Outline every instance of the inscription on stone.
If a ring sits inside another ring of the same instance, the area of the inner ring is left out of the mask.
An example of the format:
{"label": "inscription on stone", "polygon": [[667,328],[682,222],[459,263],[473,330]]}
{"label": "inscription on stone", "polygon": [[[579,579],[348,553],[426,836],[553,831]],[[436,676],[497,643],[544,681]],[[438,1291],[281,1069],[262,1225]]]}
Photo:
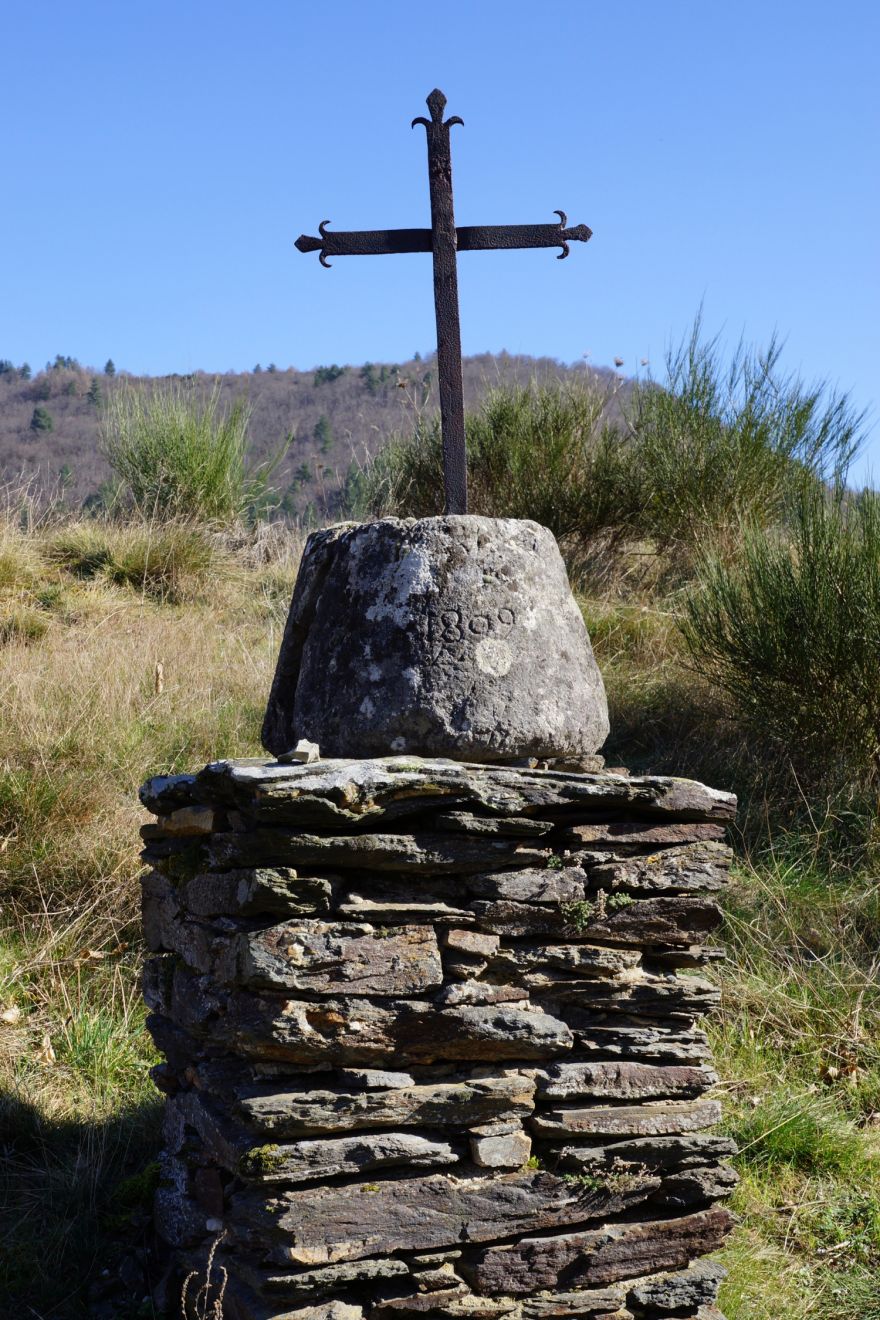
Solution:
{"label": "inscription on stone", "polygon": [[278,756],[302,738],[318,744],[325,756],[379,755],[393,752],[450,756],[469,761],[502,761],[532,757],[589,755],[597,750],[607,733],[607,702],[581,614],[572,596],[558,547],[549,531],[529,521],[453,516],[418,520],[385,519],[360,526],[348,525],[314,534],[308,541],[295,591],[263,730],[264,744]]}

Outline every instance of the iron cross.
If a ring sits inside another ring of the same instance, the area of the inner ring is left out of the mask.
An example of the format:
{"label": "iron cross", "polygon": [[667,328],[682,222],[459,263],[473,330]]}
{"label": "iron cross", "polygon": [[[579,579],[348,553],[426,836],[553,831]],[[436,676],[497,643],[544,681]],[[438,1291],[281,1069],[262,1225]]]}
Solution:
{"label": "iron cross", "polygon": [[436,88],[426,99],[431,119],[419,116],[411,122],[426,127],[432,228],[327,233],[328,220],[320,222],[319,237],[301,235],[294,244],[302,253],[318,251],[321,264],[328,267],[328,256],[394,254],[416,252],[433,253],[434,291],[446,513],[467,513],[467,477],[456,251],[533,248],[561,246],[560,260],[568,255],[570,241],[588,241],[592,232],[585,224],[568,228],[566,213],[557,210],[558,224],[455,227],[451,164],[450,127],[464,122],[456,115],[443,122],[446,97]]}

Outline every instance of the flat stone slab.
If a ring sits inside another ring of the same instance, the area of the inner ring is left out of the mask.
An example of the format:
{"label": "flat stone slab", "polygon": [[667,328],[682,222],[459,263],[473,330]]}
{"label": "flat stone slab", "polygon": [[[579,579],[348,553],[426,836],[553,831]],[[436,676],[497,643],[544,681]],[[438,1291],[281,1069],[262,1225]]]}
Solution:
{"label": "flat stone slab", "polygon": [[650,1102],[636,1106],[620,1105],[607,1108],[597,1107],[550,1110],[535,1114],[528,1122],[536,1135],[547,1138],[576,1136],[631,1137],[679,1134],[702,1130],[717,1124],[721,1117],[720,1102],[713,1100]]}
{"label": "flat stone slab", "polygon": [[312,1065],[357,1066],[464,1061],[511,1061],[548,1058],[571,1050],[573,1035],[565,1023],[542,1011],[507,1004],[443,1008],[418,999],[385,999],[378,1001],[353,997],[301,1000],[243,990],[232,993],[178,966],[169,975],[147,962],[144,991],[149,1007],[196,1037],[207,1037],[246,1056],[307,1067]]}
{"label": "flat stone slab", "polygon": [[276,1139],[368,1129],[386,1129],[404,1126],[462,1130],[499,1119],[517,1120],[532,1113],[534,1082],[514,1072],[507,1076],[404,1086],[382,1090],[345,1091],[318,1088],[296,1091],[267,1085],[244,1088],[238,1097],[237,1110],[256,1131],[272,1135]]}
{"label": "flat stone slab", "polygon": [[539,1078],[539,1095],[551,1099],[627,1100],[662,1099],[700,1095],[718,1082],[718,1077],[713,1069],[701,1067],[648,1065],[627,1061],[598,1063],[582,1062],[571,1063],[561,1062],[548,1064],[544,1078]]}
{"label": "flat stone slab", "polygon": [[182,806],[221,799],[239,807],[260,823],[344,831],[354,824],[398,820],[436,808],[441,822],[458,806],[476,807],[488,817],[505,818],[561,811],[561,820],[583,816],[599,819],[611,812],[664,821],[726,823],[735,819],[736,796],[691,780],[665,776],[628,777],[608,772],[581,773],[562,770],[468,764],[442,758],[390,755],[355,759],[326,758],[304,766],[257,758],[212,762],[196,775],[156,776],[141,788],[141,800],[146,809],[166,818]]}
{"label": "flat stone slab", "polygon": [[397,752],[445,754],[472,761],[501,761],[530,756],[584,756],[597,751],[608,734],[607,700],[580,610],[574,600],[556,541],[550,531],[531,521],[456,515],[419,519],[388,518],[365,524],[346,524],[312,533],[303,554],[263,727],[263,744],[276,755],[286,753],[302,737],[318,744],[325,755],[369,755]]}
{"label": "flat stone slab", "polygon": [[331,1186],[279,1192],[271,1203],[251,1191],[232,1196],[232,1223],[250,1228],[255,1242],[283,1242],[287,1260],[305,1266],[315,1266],[404,1250],[426,1251],[463,1242],[478,1242],[603,1219],[643,1200],[658,1184],[656,1179],[633,1180],[624,1191],[607,1190],[587,1191],[545,1172],[482,1177],[456,1178],[438,1174],[347,1186]]}
{"label": "flat stone slab", "polygon": [[733,1220],[724,1208],[715,1207],[689,1216],[657,1222],[606,1225],[599,1229],[553,1237],[525,1238],[512,1245],[487,1248],[466,1271],[469,1281],[479,1292],[524,1295],[548,1288],[600,1285],[661,1270],[686,1269],[693,1257],[720,1248]]}

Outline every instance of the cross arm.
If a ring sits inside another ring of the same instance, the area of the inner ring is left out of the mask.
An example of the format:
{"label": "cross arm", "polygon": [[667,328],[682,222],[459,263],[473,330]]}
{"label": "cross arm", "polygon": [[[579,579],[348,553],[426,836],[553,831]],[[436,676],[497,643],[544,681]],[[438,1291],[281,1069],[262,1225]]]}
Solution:
{"label": "cross arm", "polygon": [[584,224],[568,228],[565,212],[557,211],[561,221],[557,224],[484,226],[458,227],[457,232],[457,251],[501,249],[517,249],[562,246],[558,259],[564,259],[569,253],[568,242],[573,241],[588,241],[593,232]]}
{"label": "cross arm", "polygon": [[[320,237],[301,235],[294,245],[303,253],[318,251],[321,265],[328,266],[328,256],[359,255],[377,255],[432,251],[432,231],[428,229],[411,229],[329,232],[326,227],[330,222],[325,220],[319,226]],[[557,211],[559,223],[539,225],[474,226],[456,228],[456,249],[460,251],[519,249],[561,246],[560,260],[569,254],[568,243],[572,241],[588,241],[592,232],[585,224],[568,228],[565,212]]]}
{"label": "cross arm", "polygon": [[393,254],[415,252],[432,252],[432,234],[430,229],[405,229],[393,230],[328,232],[326,226],[331,222],[324,220],[319,226],[320,237],[301,235],[294,245],[303,253],[318,251],[321,264],[327,266],[327,256]]}

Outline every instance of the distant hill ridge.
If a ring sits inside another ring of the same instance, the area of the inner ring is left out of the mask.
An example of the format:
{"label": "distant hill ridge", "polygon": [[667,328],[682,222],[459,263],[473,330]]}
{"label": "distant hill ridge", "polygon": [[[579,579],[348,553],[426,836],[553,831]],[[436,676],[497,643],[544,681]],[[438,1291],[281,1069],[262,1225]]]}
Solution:
{"label": "distant hill ridge", "polygon": [[[200,392],[218,388],[222,405],[244,396],[252,408],[250,435],[255,462],[269,458],[292,431],[295,437],[272,482],[283,495],[285,511],[291,515],[328,514],[338,509],[348,473],[364,466],[393,434],[411,432],[418,415],[438,408],[435,356],[416,357],[402,363],[329,364],[307,371],[270,367],[242,373],[196,373],[158,377],[136,377],[126,373],[83,367],[73,358],[61,356],[35,375],[7,360],[0,361],[0,482],[11,484],[26,482],[44,492],[65,490],[65,501],[75,508],[95,502],[110,472],[97,447],[102,403],[121,381],[190,382]],[[552,359],[502,353],[474,355],[463,360],[465,405],[472,408],[492,386],[550,379],[590,379],[603,388],[622,382],[611,369],[562,364]]]}

